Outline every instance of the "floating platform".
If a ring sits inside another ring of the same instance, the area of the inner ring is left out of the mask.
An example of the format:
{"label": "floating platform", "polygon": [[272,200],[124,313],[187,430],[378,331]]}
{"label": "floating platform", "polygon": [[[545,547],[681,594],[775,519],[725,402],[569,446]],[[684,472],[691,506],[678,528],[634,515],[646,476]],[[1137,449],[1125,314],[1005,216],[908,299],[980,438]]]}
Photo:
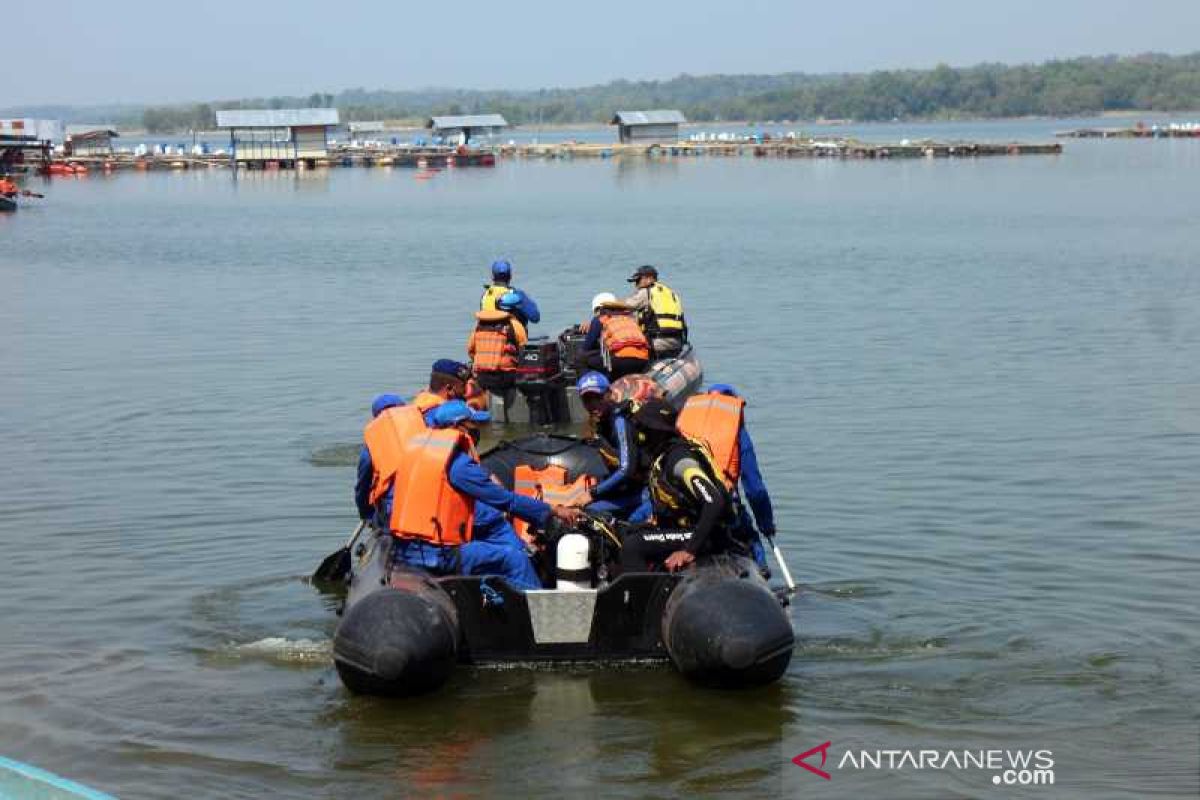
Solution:
{"label": "floating platform", "polygon": [[1125,139],[1200,138],[1200,123],[1186,123],[1163,126],[1150,126],[1140,125],[1128,128],[1113,127],[1099,128],[1083,128],[1056,132],[1055,137],[1066,138],[1093,139],[1097,138],[1104,139],[1112,138]]}
{"label": "floating platform", "polygon": [[[908,158],[967,158],[997,156],[1059,155],[1063,149],[1062,143],[1008,143],[905,141],[898,143],[873,143],[842,139],[785,139],[765,142],[691,142],[640,144],[563,143],[546,145],[521,144],[482,149],[421,148],[397,146],[373,148],[332,148],[326,156],[291,160],[267,160],[236,163],[239,169],[259,170],[314,169],[345,167],[386,167],[439,170],[463,167],[494,167],[501,158],[549,160],[643,158],[652,159],[714,157],[877,159]],[[232,168],[233,164],[228,154],[118,154],[60,159],[55,162],[84,167],[89,174],[130,170],[143,171],[171,171]]]}

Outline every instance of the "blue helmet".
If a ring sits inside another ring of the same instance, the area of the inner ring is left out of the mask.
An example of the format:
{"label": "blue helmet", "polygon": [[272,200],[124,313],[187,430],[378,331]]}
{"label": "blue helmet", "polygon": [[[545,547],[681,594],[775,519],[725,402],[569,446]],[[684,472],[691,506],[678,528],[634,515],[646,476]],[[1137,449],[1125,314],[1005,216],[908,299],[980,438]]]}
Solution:
{"label": "blue helmet", "polygon": [[516,309],[520,306],[522,299],[521,295],[515,291],[509,291],[500,297],[496,304],[498,309],[504,311],[511,311]]}
{"label": "blue helmet", "polygon": [[372,416],[376,417],[386,409],[392,407],[405,405],[404,401],[397,395],[389,393],[377,395],[372,404],[371,409]]}
{"label": "blue helmet", "polygon": [[739,395],[735,388],[731,384],[715,383],[710,386],[708,390],[710,392],[734,397],[738,397]]}
{"label": "blue helmet", "polygon": [[511,263],[507,260],[500,259],[493,262],[491,266],[491,271],[493,278],[500,279],[507,279],[511,277],[512,269]]}
{"label": "blue helmet", "polygon": [[581,376],[577,382],[576,389],[580,396],[591,394],[603,394],[607,392],[610,387],[610,383],[607,377],[602,373],[595,371],[590,371]]}
{"label": "blue helmet", "polygon": [[483,423],[490,422],[492,416],[488,412],[474,410],[461,400],[450,400],[436,407],[431,414],[430,419],[431,425],[436,428],[450,427],[466,421],[477,423]]}

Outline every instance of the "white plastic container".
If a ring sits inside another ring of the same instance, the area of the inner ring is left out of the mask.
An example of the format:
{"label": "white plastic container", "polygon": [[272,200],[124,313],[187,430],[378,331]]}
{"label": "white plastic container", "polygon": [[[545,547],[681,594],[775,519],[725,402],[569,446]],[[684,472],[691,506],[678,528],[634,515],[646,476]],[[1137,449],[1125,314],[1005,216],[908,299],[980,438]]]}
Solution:
{"label": "white plastic container", "polygon": [[557,548],[556,589],[570,591],[591,590],[592,578],[589,557],[589,541],[587,537],[580,534],[569,533],[562,536],[559,540]]}

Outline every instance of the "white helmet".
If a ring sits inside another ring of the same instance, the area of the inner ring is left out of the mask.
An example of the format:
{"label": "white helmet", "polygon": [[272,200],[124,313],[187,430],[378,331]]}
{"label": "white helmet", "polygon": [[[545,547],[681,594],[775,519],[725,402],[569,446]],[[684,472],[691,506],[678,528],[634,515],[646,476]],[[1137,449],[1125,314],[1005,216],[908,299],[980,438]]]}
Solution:
{"label": "white helmet", "polygon": [[605,304],[613,304],[617,302],[616,296],[610,292],[602,292],[595,295],[592,300],[592,311],[594,312],[601,306]]}

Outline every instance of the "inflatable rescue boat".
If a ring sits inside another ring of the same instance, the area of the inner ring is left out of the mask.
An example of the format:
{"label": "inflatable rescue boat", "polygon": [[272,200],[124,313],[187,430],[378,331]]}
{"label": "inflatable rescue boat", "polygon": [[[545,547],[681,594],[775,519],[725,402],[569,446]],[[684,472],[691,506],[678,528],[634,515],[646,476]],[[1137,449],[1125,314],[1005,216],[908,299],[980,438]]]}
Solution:
{"label": "inflatable rescue boat", "polygon": [[[544,336],[530,338],[521,351],[514,380],[503,386],[485,386],[489,391],[489,409],[495,424],[551,425],[582,421],[587,416],[573,387],[580,374],[574,365],[584,336],[575,329],[567,329],[554,340]],[[697,391],[703,379],[702,367],[691,345],[686,343],[678,356],[654,360],[644,374],[658,385],[665,399],[679,409],[689,396]]]}
{"label": "inflatable rescue boat", "polygon": [[[788,667],[794,644],[793,628],[782,598],[767,585],[751,560],[727,555],[702,558],[686,571],[616,574],[621,537],[614,521],[589,517],[577,528],[546,531],[536,560],[546,589],[521,592],[498,577],[436,576],[392,562],[393,537],[373,530],[352,547],[348,593],[333,643],[333,656],[341,681],[354,693],[410,696],[443,685],[457,664],[568,662],[670,661],[681,673],[704,684],[731,687],[760,685],[777,680]],[[484,464],[511,489],[528,494],[568,493],[606,473],[596,448],[572,437],[541,434],[500,445],[484,455]]]}

